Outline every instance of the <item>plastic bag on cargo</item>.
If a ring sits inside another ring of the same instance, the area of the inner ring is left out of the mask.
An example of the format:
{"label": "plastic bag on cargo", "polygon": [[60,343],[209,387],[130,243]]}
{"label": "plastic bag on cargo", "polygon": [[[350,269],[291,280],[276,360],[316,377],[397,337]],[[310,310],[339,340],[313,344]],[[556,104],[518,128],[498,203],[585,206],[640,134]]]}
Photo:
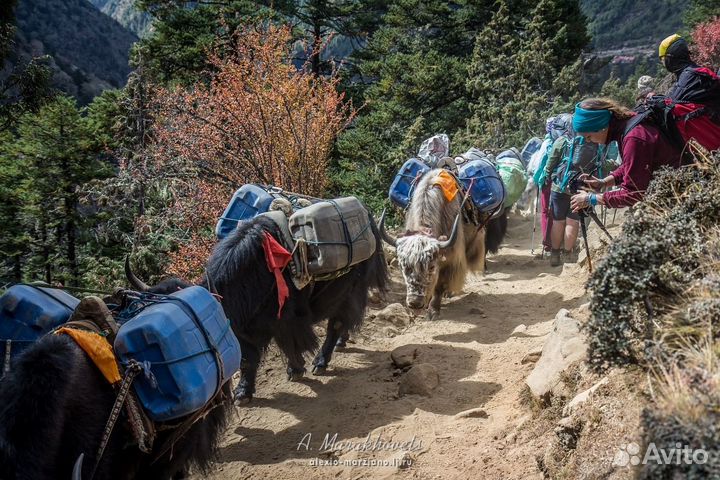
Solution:
{"label": "plastic bag on cargo", "polygon": [[439,168],[444,162],[440,161],[448,157],[449,151],[449,137],[445,134],[438,134],[427,139],[422,143],[417,157],[422,160],[432,168]]}
{"label": "plastic bag on cargo", "polygon": [[523,164],[518,155],[506,155],[500,154],[496,159],[496,166],[505,187],[505,201],[504,205],[508,207],[514,204],[520,197],[524,191],[527,185],[527,175]]}

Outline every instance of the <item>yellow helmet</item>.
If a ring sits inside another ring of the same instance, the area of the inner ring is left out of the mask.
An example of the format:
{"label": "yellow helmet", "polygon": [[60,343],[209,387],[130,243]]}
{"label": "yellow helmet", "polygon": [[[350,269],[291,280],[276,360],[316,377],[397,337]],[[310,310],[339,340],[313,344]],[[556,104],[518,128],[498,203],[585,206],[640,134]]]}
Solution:
{"label": "yellow helmet", "polygon": [[681,36],[677,34],[673,34],[664,39],[660,44],[659,49],[659,56],[662,57],[666,56],[669,47],[678,40],[682,40]]}

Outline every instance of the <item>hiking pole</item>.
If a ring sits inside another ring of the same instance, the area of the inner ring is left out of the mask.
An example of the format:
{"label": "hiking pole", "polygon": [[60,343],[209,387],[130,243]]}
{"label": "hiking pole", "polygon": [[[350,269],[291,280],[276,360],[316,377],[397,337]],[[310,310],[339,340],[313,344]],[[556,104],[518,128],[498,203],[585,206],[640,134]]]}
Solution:
{"label": "hiking pole", "polygon": [[588,268],[590,273],[592,273],[591,253],[590,252],[587,233],[586,219],[587,215],[585,211],[580,211],[580,216],[581,222],[580,220],[582,234],[588,261]]}
{"label": "hiking pole", "polygon": [[611,225],[615,225],[615,219],[617,211],[617,209],[614,209],[612,223]]}
{"label": "hiking pole", "polygon": [[586,212],[586,215],[590,217],[598,226],[608,237],[611,241],[614,241],[614,239],[610,234],[606,227],[605,226],[600,220],[597,215],[592,208],[588,208]]}

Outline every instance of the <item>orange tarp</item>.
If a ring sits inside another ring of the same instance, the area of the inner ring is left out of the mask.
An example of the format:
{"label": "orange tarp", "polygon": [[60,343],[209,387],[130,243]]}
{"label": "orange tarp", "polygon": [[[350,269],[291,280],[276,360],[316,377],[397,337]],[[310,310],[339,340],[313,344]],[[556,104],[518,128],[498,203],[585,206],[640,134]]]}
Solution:
{"label": "orange tarp", "polygon": [[448,172],[444,170],[440,172],[432,184],[439,186],[447,202],[454,200],[459,190],[455,177]]}
{"label": "orange tarp", "polygon": [[84,351],[97,367],[110,384],[114,384],[120,381],[121,377],[114,353],[111,346],[105,337],[93,332],[77,329],[64,327],[57,330],[55,334],[66,334],[73,338],[80,348]]}

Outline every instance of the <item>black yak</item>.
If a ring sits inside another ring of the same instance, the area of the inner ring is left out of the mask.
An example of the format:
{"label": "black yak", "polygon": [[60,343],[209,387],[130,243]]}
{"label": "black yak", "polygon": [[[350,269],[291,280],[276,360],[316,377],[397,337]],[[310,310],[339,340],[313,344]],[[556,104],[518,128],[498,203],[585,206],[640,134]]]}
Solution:
{"label": "black yak", "polygon": [[[90,478],[107,421],[116,398],[116,392],[80,347],[69,336],[49,334],[30,346],[14,360],[12,368],[0,382],[0,478],[4,480],[47,480],[70,479],[77,458],[84,453],[81,475],[72,478]],[[169,424],[159,429],[151,453],[142,453],[136,445],[124,413],[119,417],[93,479],[180,479],[192,465],[204,472],[215,457],[220,436],[224,430],[232,410],[230,382],[226,382],[204,416],[172,442],[172,448],[163,453],[165,443],[175,431]],[[178,425],[184,420],[179,418],[171,424]],[[156,289],[154,293],[171,293],[160,291]],[[172,285],[173,292],[178,285]]]}
{"label": "black yak", "polygon": [[[314,373],[321,373],[326,370],[338,340],[342,342],[349,332],[357,329],[363,321],[370,287],[383,292],[387,289],[388,275],[379,232],[372,217],[367,216],[378,247],[371,257],[351,267],[348,272],[332,280],[314,282],[302,289],[296,289],[286,268],[283,274],[290,293],[278,319],[278,294],[275,276],[267,267],[263,245],[264,231],[278,239],[282,238],[278,226],[271,220],[261,215],[239,224],[235,231],[217,244],[207,264],[207,272],[221,298],[224,310],[240,343],[242,354],[241,379],[234,393],[235,403],[243,403],[251,400],[255,392],[256,375],[263,354],[273,339],[288,360],[287,372],[289,379],[294,380],[305,374],[305,355],[318,349],[319,342],[312,326],[327,319],[326,339],[312,362]],[[131,273],[129,279],[135,288],[148,288]]]}

